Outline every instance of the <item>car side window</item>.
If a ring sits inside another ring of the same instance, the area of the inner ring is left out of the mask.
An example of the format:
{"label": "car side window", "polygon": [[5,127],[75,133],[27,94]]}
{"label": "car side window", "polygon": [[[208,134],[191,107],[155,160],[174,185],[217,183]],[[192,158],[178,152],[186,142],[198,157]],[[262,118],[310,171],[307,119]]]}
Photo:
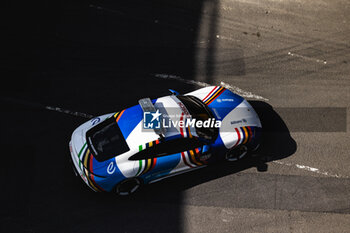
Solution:
{"label": "car side window", "polygon": [[130,157],[129,160],[140,160],[158,157],[165,156],[178,153],[199,147],[200,147],[204,144],[195,137],[191,137],[193,138],[184,138],[176,139],[169,141],[165,141],[148,148],[141,151]]}

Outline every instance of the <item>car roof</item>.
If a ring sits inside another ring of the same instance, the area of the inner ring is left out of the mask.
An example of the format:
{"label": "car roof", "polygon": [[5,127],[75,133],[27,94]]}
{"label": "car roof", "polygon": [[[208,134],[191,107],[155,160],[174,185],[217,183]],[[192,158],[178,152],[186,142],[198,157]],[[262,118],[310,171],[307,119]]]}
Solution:
{"label": "car roof", "polygon": [[[122,133],[127,143],[131,150],[139,150],[140,145],[145,145],[150,143],[159,139],[159,135],[154,132],[154,130],[144,129],[143,126],[143,111],[140,105],[135,105],[120,112],[118,117],[119,117],[117,122]],[[173,121],[185,120],[186,116],[185,109],[181,107],[181,101],[173,95],[171,96],[167,96],[151,100],[157,110],[158,108],[164,117],[166,114]],[[164,136],[166,140],[170,140],[181,137],[188,137],[196,134],[195,132],[195,128],[180,128],[179,125],[171,125],[164,131]]]}

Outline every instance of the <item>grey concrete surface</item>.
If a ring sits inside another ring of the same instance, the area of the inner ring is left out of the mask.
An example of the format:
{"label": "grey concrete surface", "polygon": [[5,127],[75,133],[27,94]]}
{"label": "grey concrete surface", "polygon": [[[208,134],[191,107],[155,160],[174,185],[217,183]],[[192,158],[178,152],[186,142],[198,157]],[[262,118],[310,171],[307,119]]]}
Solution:
{"label": "grey concrete surface", "polygon": [[[270,163],[266,174],[257,173],[255,169],[246,170],[242,176],[231,175],[220,181],[204,184],[186,192],[190,207],[186,215],[189,219],[185,229],[198,233],[203,225],[209,226],[207,231],[230,232],[348,232],[350,228],[348,217],[350,203],[349,168],[350,164],[349,149],[349,117],[342,132],[310,132],[307,128],[302,132],[292,126],[300,126],[299,120],[307,122],[318,121],[317,116],[305,114],[304,119],[293,117],[291,112],[282,111],[288,108],[337,107],[346,108],[349,114],[350,86],[350,72],[349,16],[350,4],[346,1],[243,1],[220,1],[218,8],[218,17],[215,37],[204,33],[197,39],[201,50],[208,50],[208,40],[214,40],[214,58],[210,62],[212,80],[205,71],[208,64],[204,56],[199,56],[197,61],[201,70],[197,72],[196,79],[202,81],[209,80],[213,83],[224,82],[269,99],[268,103],[272,105],[285,121],[297,146],[297,151],[292,155],[275,163]],[[202,208],[209,208],[204,220],[200,221]],[[213,185],[214,194],[205,191],[209,185]],[[298,215],[299,223],[290,215]],[[339,210],[333,209],[335,203],[339,204]],[[234,186],[230,185],[230,179],[234,180]],[[287,211],[282,213],[273,209],[278,209]],[[205,21],[203,27],[211,24]],[[236,186],[243,179],[242,185]],[[219,197],[211,199],[210,195]],[[332,117],[331,121],[338,117]]]}

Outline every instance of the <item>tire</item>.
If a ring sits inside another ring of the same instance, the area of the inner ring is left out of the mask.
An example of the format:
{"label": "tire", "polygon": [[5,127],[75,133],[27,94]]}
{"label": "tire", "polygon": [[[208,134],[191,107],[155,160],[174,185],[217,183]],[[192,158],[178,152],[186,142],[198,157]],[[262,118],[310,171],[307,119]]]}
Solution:
{"label": "tire", "polygon": [[229,150],[226,154],[225,159],[230,162],[232,162],[237,161],[241,159],[248,154],[248,147],[245,145],[241,145],[238,147],[236,147]]}
{"label": "tire", "polygon": [[141,180],[138,178],[130,178],[120,182],[120,183],[116,185],[115,189],[114,189],[116,194],[120,196],[125,196],[130,195],[136,192],[141,188],[142,184]]}

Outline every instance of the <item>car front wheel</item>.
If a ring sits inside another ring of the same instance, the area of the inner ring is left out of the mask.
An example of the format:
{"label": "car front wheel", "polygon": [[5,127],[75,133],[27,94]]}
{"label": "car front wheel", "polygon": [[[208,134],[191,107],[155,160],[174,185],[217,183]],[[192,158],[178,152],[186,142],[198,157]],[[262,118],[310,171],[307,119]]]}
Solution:
{"label": "car front wheel", "polygon": [[134,193],[140,189],[142,184],[141,180],[138,178],[130,178],[120,182],[115,188],[115,191],[117,195],[123,196],[130,195]]}

